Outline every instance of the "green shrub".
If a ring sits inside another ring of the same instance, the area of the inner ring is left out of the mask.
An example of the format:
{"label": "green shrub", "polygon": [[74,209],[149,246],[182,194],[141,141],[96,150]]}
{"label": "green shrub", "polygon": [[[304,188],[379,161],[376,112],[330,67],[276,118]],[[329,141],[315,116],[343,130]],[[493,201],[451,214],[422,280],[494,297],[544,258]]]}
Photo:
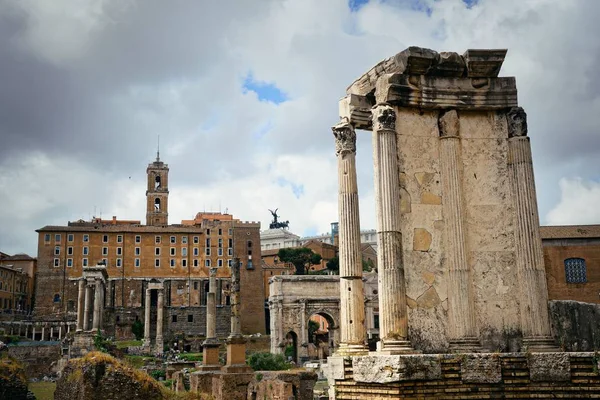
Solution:
{"label": "green shrub", "polygon": [[166,371],[161,369],[156,369],[158,370],[153,370],[148,374],[151,376],[155,379],[158,380],[160,377],[165,378],[166,376]]}
{"label": "green shrub", "polygon": [[144,327],[141,321],[140,320],[136,320],[132,325],[131,329],[136,338],[136,340],[140,340],[143,338],[144,332]]}
{"label": "green shrub", "polygon": [[99,331],[94,337],[94,345],[96,349],[97,350],[105,353],[109,353],[109,352],[114,346],[111,341],[103,337]]}
{"label": "green shrub", "polygon": [[168,379],[164,381],[163,380],[163,384],[168,388],[172,388],[173,386],[174,381],[172,379]]}
{"label": "green shrub", "polygon": [[295,351],[294,352],[294,347],[293,345],[289,345],[285,347],[285,352],[284,350],[285,357],[292,357],[293,359],[294,355]]}
{"label": "green shrub", "polygon": [[265,371],[286,370],[290,368],[290,365],[286,361],[285,356],[278,354],[272,354],[268,352],[257,352],[249,356],[247,360],[247,364],[256,371]]}

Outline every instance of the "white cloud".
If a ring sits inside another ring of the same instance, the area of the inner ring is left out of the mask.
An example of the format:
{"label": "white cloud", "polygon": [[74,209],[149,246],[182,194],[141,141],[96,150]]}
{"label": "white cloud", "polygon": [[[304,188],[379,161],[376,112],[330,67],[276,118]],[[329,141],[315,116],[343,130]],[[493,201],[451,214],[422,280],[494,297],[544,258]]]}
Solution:
{"label": "white cloud", "polygon": [[561,178],[559,182],[561,197],[559,203],[552,209],[548,213],[546,217],[547,224],[552,225],[593,224],[600,224],[600,182],[591,181],[578,178],[569,179],[567,178]]}

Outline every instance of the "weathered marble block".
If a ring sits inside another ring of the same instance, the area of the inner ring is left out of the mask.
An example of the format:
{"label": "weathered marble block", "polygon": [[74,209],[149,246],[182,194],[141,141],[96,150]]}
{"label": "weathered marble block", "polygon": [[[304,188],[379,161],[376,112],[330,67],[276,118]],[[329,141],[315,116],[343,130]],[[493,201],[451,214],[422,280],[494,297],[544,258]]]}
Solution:
{"label": "weathered marble block", "polygon": [[429,380],[442,379],[440,357],[436,355],[392,355],[386,356],[382,355],[380,356],[369,356],[353,357],[352,361],[353,373],[353,378],[355,382],[378,383],[387,383],[411,380]]}

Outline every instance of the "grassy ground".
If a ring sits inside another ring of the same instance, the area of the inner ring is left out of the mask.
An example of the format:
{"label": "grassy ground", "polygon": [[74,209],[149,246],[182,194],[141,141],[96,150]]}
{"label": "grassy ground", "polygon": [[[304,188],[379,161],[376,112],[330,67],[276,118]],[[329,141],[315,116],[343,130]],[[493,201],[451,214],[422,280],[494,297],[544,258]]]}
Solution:
{"label": "grassy ground", "polygon": [[45,382],[39,381],[41,382],[30,382],[28,386],[29,390],[35,394],[37,400],[54,400],[54,392],[56,387],[56,383],[52,382]]}
{"label": "grassy ground", "polygon": [[140,346],[142,345],[142,341],[140,340],[130,340],[126,341],[116,341],[115,344],[118,349],[122,349],[131,346]]}
{"label": "grassy ground", "polygon": [[178,355],[179,359],[186,361],[202,361],[203,359],[203,353],[182,353]]}
{"label": "grassy ground", "polygon": [[141,356],[135,355],[125,355],[124,361],[129,364],[133,367],[138,369],[145,365],[146,363],[150,361],[154,361],[154,357]]}

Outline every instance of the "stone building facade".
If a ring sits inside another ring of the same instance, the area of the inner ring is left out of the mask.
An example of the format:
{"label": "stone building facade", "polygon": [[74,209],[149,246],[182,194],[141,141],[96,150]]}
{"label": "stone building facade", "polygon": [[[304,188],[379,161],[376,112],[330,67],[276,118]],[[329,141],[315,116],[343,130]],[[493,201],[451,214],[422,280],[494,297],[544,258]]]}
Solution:
{"label": "stone building facade", "polygon": [[583,302],[600,304],[600,225],[578,225],[576,226],[542,226],[540,229],[543,247],[548,290],[548,296],[550,300],[571,300]]}
{"label": "stone building facade", "polygon": [[14,319],[15,316],[31,314],[33,304],[34,282],[37,265],[37,260],[26,254],[22,254],[11,255],[0,252],[0,320],[8,314],[7,318]]}
{"label": "stone building facade", "polygon": [[36,291],[35,319],[39,321],[76,321],[80,283],[85,270],[100,265],[104,266],[107,274],[102,302],[105,309],[101,328],[117,337],[131,337],[131,324],[137,320],[146,321],[146,301],[151,303],[152,337],[156,331],[157,307],[161,296],[163,304],[163,331],[166,338],[175,332],[201,336],[205,334],[206,308],[210,267],[217,267],[217,284],[216,297],[219,335],[227,335],[229,329],[231,277],[230,270],[234,258],[241,259],[241,273],[242,331],[249,334],[265,332],[263,285],[260,244],[260,223],[241,221],[228,214],[214,213],[198,213],[193,220],[185,220],[180,224],[168,224],[168,166],[157,158],[148,168],[147,224],[143,225],[138,221],[100,220],[69,222],[67,226],[46,226],[38,230],[38,267]]}

